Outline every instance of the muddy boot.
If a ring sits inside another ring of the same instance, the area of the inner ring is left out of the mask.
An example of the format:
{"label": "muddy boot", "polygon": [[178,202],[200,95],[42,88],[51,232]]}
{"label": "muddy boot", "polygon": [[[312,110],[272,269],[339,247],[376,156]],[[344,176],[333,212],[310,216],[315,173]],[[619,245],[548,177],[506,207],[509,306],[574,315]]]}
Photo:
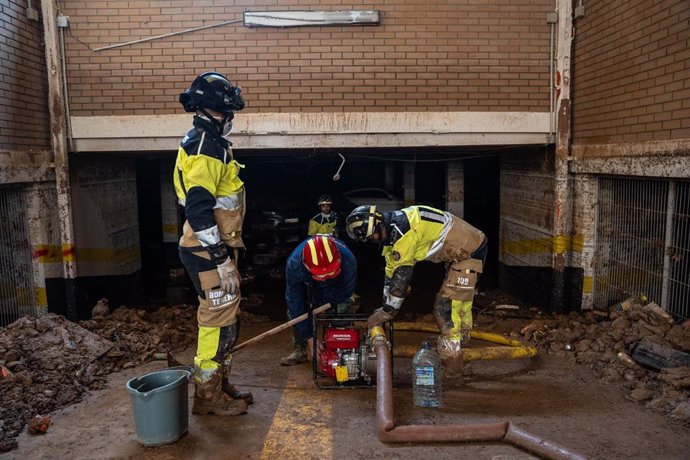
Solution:
{"label": "muddy boot", "polygon": [[195,390],[192,413],[198,415],[210,414],[221,415],[239,415],[245,413],[247,409],[247,403],[241,399],[234,399],[223,392],[222,385],[223,376],[220,369],[213,373],[210,379],[204,382],[195,381]]}
{"label": "muddy boot", "polygon": [[289,355],[287,357],[281,358],[280,363],[284,366],[291,366],[303,363],[308,361],[307,351],[306,353],[307,342],[297,331],[293,326],[293,352]]}
{"label": "muddy boot", "polygon": [[308,360],[306,350],[305,348],[295,348],[291,354],[286,357],[280,359],[281,365],[286,366],[291,366],[307,362]]}
{"label": "muddy boot", "polygon": [[463,385],[463,375],[464,365],[461,344],[461,338],[456,330],[453,330],[447,334],[438,336],[438,341],[437,350],[441,361],[441,365],[444,388],[454,388]]}
{"label": "muddy boot", "polygon": [[231,368],[229,364],[224,367],[223,373],[222,388],[223,392],[232,398],[236,400],[242,400],[248,405],[253,404],[253,396],[251,392],[240,392],[235,386],[230,383],[229,379]]}

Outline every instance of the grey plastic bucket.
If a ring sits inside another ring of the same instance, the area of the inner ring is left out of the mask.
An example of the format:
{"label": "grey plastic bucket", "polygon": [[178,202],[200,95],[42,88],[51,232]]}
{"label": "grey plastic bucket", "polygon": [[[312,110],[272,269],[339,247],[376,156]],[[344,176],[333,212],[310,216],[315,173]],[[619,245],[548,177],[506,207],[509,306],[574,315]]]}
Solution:
{"label": "grey plastic bucket", "polygon": [[131,396],[137,436],[142,445],[151,446],[167,444],[175,442],[188,431],[188,383],[192,373],[192,369],[185,366],[178,366],[131,379],[127,382],[126,387]]}

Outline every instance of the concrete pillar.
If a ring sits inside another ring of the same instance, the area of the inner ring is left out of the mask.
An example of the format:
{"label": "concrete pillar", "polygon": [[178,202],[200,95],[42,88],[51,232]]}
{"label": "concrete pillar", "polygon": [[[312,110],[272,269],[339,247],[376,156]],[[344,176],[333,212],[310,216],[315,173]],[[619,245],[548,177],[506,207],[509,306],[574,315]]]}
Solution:
{"label": "concrete pillar", "polygon": [[404,206],[406,207],[415,204],[416,197],[415,194],[415,164],[411,162],[404,162],[404,175],[403,179],[404,197]]}
{"label": "concrete pillar", "polygon": [[446,188],[446,210],[451,213],[461,218],[464,218],[464,163],[461,159],[448,163],[447,167]]}
{"label": "concrete pillar", "polygon": [[394,190],[395,182],[394,183],[395,173],[395,167],[394,163],[389,161],[385,163],[385,175],[384,179],[385,187],[384,187],[386,191],[391,192]]}
{"label": "concrete pillar", "polygon": [[165,167],[161,167],[160,180],[161,205],[162,227],[163,243],[177,243],[179,238],[178,220],[177,211],[177,199],[175,193],[172,175],[172,171]]}
{"label": "concrete pillar", "polygon": [[564,293],[566,257],[570,249],[570,242],[568,224],[570,213],[570,197],[568,169],[571,130],[570,123],[571,116],[570,109],[570,59],[572,47],[572,4],[570,0],[558,0],[557,4],[558,22],[558,32],[556,60],[556,67],[561,86],[557,92],[557,132],[554,165],[553,236],[552,267],[553,271],[552,294],[552,306],[555,312],[563,312],[565,307]]}
{"label": "concrete pillar", "polygon": [[59,236],[60,229],[58,224],[57,207],[57,195],[54,183],[35,183],[25,188],[25,200],[32,260],[32,270],[35,305],[39,314],[48,311],[46,284],[46,278],[62,278],[62,253]]}
{"label": "concrete pillar", "polygon": [[578,174],[573,177],[573,234],[571,248],[571,256],[570,264],[573,268],[582,270],[582,309],[593,309],[593,297],[594,257],[596,246],[596,227],[598,192],[598,185],[596,175]]}
{"label": "concrete pillar", "polygon": [[69,164],[67,140],[67,119],[64,100],[64,83],[61,70],[62,64],[60,50],[60,39],[57,26],[57,18],[59,9],[55,0],[47,0],[41,2],[45,42],[46,64],[47,68],[49,92],[49,103],[51,134],[51,142],[54,153],[55,176],[57,195],[57,207],[59,211],[60,238],[61,242],[61,260],[65,282],[66,309],[68,319],[77,320],[76,299],[76,288],[77,266],[75,254],[75,240],[73,220],[73,209],[71,197],[70,169]]}

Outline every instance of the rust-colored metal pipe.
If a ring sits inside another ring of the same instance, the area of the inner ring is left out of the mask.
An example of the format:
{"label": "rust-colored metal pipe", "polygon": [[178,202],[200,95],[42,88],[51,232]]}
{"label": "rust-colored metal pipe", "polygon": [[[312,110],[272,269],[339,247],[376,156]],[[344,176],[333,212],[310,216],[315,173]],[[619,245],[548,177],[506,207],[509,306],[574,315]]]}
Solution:
{"label": "rust-colored metal pipe", "polygon": [[377,360],[377,430],[380,441],[392,443],[419,443],[489,441],[504,441],[546,459],[581,460],[587,458],[578,453],[574,452],[519,429],[514,426],[508,421],[488,424],[442,425],[418,425],[396,426],[394,418],[392,391],[392,372],[389,346],[382,328],[376,327],[371,330],[372,341]]}

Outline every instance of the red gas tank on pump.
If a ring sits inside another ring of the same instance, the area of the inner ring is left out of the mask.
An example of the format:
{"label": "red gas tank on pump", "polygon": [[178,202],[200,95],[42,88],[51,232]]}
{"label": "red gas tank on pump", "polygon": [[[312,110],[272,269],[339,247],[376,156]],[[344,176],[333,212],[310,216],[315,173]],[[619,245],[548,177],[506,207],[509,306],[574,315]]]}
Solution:
{"label": "red gas tank on pump", "polygon": [[360,374],[360,361],[359,357],[360,339],[359,331],[357,329],[345,328],[326,328],[324,338],[324,349],[321,353],[320,360],[320,369],[321,373],[334,379],[339,382],[344,382],[358,378]]}

